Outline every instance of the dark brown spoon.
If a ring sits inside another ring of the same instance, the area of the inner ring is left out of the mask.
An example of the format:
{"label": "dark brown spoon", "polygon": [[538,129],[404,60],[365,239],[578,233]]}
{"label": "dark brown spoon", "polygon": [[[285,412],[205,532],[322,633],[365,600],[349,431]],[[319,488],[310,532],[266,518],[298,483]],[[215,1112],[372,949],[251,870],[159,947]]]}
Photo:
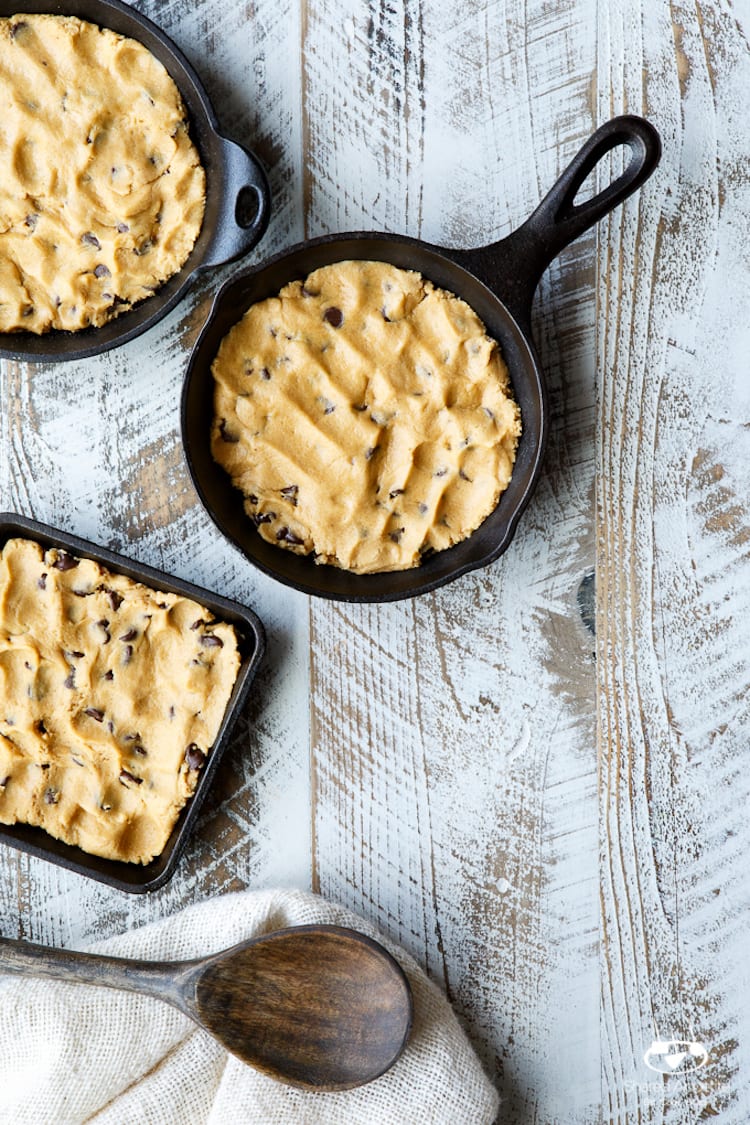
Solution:
{"label": "dark brown spoon", "polygon": [[68,951],[7,939],[0,939],[0,972],[47,977],[142,993],[164,1000],[186,1014],[240,1059],[277,1079],[305,1089],[343,1090],[367,1083],[383,1074],[404,1051],[412,1023],[411,990],[403,970],[383,947],[356,931],[334,926],[315,925],[282,929],[203,959],[157,963]]}

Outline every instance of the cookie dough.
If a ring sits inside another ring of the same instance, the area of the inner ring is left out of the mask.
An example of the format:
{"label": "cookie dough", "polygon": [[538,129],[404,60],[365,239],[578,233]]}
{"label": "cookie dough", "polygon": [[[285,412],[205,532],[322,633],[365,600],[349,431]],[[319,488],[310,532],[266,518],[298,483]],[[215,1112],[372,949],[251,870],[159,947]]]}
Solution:
{"label": "cookie dough", "polygon": [[194,790],[221,723],[240,664],[234,629],[188,598],[156,591],[56,548],[45,551],[34,541],[16,539],[7,541],[0,556],[0,822],[36,824],[55,837],[95,855],[123,861],[146,863],[162,852],[179,813]]}
{"label": "cookie dough", "polygon": [[205,174],[189,134],[181,96],[163,65],[140,43],[74,17],[19,14],[0,20],[0,158],[0,331],[44,333],[50,329],[76,330],[105,323],[152,294],[184,264],[200,231],[205,204]]}
{"label": "cookie dough", "polygon": [[245,509],[261,535],[270,542],[359,574],[416,567],[427,552],[443,550],[468,536],[491,513],[510,478],[522,424],[502,355],[477,315],[465,302],[412,272],[382,262],[344,261],[319,269],[304,280],[289,284],[275,297],[253,305],[222,342],[212,368],[215,381],[212,453],[244,495]]}

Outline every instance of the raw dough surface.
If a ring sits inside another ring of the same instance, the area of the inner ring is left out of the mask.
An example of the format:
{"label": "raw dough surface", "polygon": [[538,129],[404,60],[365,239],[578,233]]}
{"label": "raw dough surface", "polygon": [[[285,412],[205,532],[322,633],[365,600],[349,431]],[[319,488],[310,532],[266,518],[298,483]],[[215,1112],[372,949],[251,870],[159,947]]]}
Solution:
{"label": "raw dough surface", "polygon": [[146,863],[162,852],[181,809],[194,790],[202,767],[218,732],[240,663],[234,629],[191,600],[169,593],[160,593],[86,560],[20,538],[6,542],[0,557],[0,822],[37,824],[51,834],[92,854],[125,861]]}
{"label": "raw dough surface", "polygon": [[510,478],[521,428],[520,413],[511,393],[507,369],[496,342],[488,337],[480,319],[466,303],[414,273],[377,261],[344,261],[317,270],[304,281],[288,284],[278,296],[253,305],[223,340],[212,368],[215,380],[212,453],[244,494],[246,511],[264,539],[299,553],[314,553],[316,561],[363,573],[404,569],[418,565],[426,552],[445,549],[473,532],[494,509]]}
{"label": "raw dough surface", "polygon": [[185,109],[176,86],[161,63],[140,43],[74,17],[22,14],[0,19],[0,159],[0,331],[45,332],[51,328],[71,330],[102,324],[149,296],[184,265],[201,228],[205,198],[205,174],[188,132]]}

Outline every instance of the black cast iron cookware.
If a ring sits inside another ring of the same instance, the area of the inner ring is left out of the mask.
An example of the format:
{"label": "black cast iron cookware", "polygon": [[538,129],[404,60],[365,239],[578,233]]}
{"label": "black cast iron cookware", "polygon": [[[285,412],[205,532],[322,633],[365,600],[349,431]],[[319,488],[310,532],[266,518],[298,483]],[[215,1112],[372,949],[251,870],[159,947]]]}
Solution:
{"label": "black cast iron cookware", "polygon": [[[626,115],[605,123],[589,139],[529,219],[502,241],[473,250],[446,249],[401,236],[358,232],[319,238],[302,244],[227,283],[216,296],[209,318],[193,351],[183,387],[182,428],[186,459],[199,496],[219,529],[261,570],[291,587],[313,595],[354,602],[392,601],[431,591],[473,569],[490,564],[506,550],[537,481],[544,451],[548,419],[545,383],[532,343],[530,320],[533,295],[544,270],[563,248],[611,211],[641,185],[657,166],[661,151],[659,135],[649,121]],[[277,547],[260,537],[243,509],[242,496],[210,454],[213,387],[211,365],[223,337],[251,305],[277,293],[285,284],[327,264],[347,259],[379,260],[422,273],[427,279],[464,299],[482,319],[489,334],[500,342],[521,414],[523,430],[510,483],[493,512],[469,538],[426,559],[419,568],[360,576]],[[602,158],[618,145],[631,150],[626,168],[612,183],[583,203],[574,202],[580,187]]]}
{"label": "black cast iron cookware", "polygon": [[[216,618],[234,625],[238,639],[240,666],[219,730],[193,795],[181,811],[163,852],[147,865],[128,863],[89,854],[48,834],[40,828],[26,824],[0,825],[0,842],[106,884],[121,891],[140,893],[156,890],[171,878],[199,817],[201,806],[212,784],[233,728],[242,711],[265,649],[265,632],[259,619],[250,609],[171,575],[134,561],[64,531],[14,513],[0,513],[0,548],[12,537],[34,540],[44,549],[60,548],[77,557],[92,559],[113,572],[121,574],[159,591],[171,592],[194,600],[211,611]],[[159,685],[153,684],[150,689],[158,695]]]}
{"label": "black cast iron cookware", "polygon": [[48,362],[86,358],[124,344],[154,325],[180,301],[200,271],[232,261],[250,251],[257,244],[267,228],[270,212],[270,192],[264,170],[254,153],[223,136],[207,94],[195,70],[171,40],[156,25],[128,4],[113,0],[0,0],[0,16],[7,17],[20,13],[75,16],[139,41],[162,63],[178,87],[188,114],[191,136],[198,149],[206,175],[206,204],[201,232],[184,266],[153,295],[131,310],[100,327],[73,332],[53,331],[40,336],[32,333],[0,333],[0,358]]}

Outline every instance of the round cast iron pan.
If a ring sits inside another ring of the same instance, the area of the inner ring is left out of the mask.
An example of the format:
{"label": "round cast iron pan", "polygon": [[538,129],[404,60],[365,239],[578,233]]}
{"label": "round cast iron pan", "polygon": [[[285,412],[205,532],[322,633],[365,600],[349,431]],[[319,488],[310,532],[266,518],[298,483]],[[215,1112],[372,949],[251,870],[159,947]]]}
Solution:
{"label": "round cast iron pan", "polygon": [[209,98],[192,66],[167,36],[147,18],[121,0],[0,0],[0,16],[5,17],[21,13],[75,16],[139,41],[165,66],[179,90],[188,113],[191,139],[197,146],[206,175],[206,203],[202,229],[186,263],[157,293],[103,326],[74,332],[53,331],[41,336],[31,333],[0,333],[0,358],[48,362],[86,358],[123,344],[150,328],[178,303],[200,271],[237,259],[255,246],[265,232],[270,215],[270,193],[263,166],[250,151],[222,136]]}
{"label": "round cast iron pan", "polygon": [[[406,237],[368,233],[350,233],[311,240],[226,283],[216,296],[209,318],[191,356],[182,395],[182,431],[187,462],[200,498],[219,529],[261,570],[291,587],[312,595],[354,602],[392,601],[431,591],[469,571],[495,561],[507,547],[539,477],[548,423],[545,382],[531,340],[530,316],[533,295],[543,271],[562,249],[622,202],[646,180],[659,162],[662,144],[654,127],[642,118],[627,116],[610,120],[593,134],[528,220],[503,241],[471,251],[443,249]],[[523,428],[511,481],[494,511],[467,539],[426,559],[420,567],[362,576],[328,565],[316,565],[313,559],[269,544],[258,533],[243,509],[242,495],[211,457],[210,432],[213,410],[213,381],[210,368],[222,338],[252,304],[276,294],[285,284],[325,265],[347,259],[378,260],[415,271],[465,300],[482,319],[489,335],[500,342],[521,414]],[[624,173],[592,198],[578,205],[574,199],[589,174],[609,151],[624,144],[631,151]]]}

